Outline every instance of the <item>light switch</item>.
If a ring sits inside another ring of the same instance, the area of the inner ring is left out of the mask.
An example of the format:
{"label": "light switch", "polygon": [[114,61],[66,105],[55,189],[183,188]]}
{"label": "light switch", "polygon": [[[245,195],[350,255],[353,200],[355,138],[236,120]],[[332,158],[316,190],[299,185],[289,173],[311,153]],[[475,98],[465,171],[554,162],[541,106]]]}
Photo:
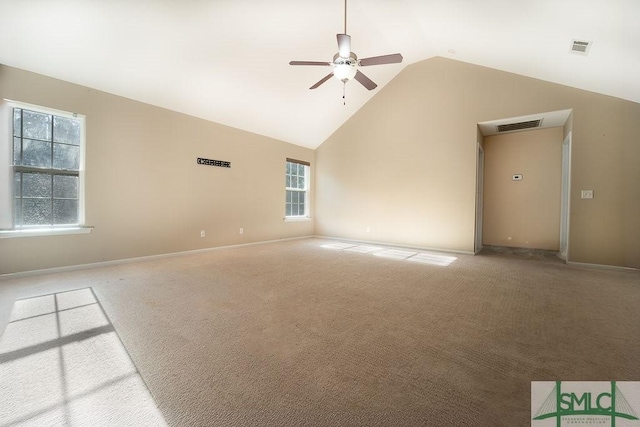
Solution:
{"label": "light switch", "polygon": [[513,181],[519,181],[523,180],[523,175],[521,174],[514,174],[512,178]]}
{"label": "light switch", "polygon": [[584,199],[592,199],[594,198],[594,194],[593,190],[582,190],[581,193],[581,198]]}

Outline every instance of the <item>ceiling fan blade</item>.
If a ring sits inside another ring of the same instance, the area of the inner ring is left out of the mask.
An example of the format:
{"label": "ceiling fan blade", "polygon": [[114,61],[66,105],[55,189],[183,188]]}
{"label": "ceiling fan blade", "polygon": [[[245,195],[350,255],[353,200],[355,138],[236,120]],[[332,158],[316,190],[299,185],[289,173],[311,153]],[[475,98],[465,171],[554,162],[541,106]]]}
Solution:
{"label": "ceiling fan blade", "polygon": [[403,58],[401,54],[397,53],[395,54],[385,55],[381,56],[366,58],[360,60],[358,65],[363,66],[380,65],[385,64],[398,63],[402,62]]}
{"label": "ceiling fan blade", "polygon": [[362,73],[359,71],[357,71],[354,78],[359,82],[366,88],[369,90],[373,90],[378,86],[375,83]]}
{"label": "ceiling fan blade", "polygon": [[346,34],[337,34],[338,49],[339,56],[343,58],[349,58],[351,53],[351,37]]}
{"label": "ceiling fan blade", "polygon": [[330,73],[322,79],[312,86],[309,88],[312,90],[317,88],[332,77],[334,73]]}
{"label": "ceiling fan blade", "polygon": [[302,65],[321,66],[328,66],[332,64],[328,62],[308,61],[290,61],[289,65]]}

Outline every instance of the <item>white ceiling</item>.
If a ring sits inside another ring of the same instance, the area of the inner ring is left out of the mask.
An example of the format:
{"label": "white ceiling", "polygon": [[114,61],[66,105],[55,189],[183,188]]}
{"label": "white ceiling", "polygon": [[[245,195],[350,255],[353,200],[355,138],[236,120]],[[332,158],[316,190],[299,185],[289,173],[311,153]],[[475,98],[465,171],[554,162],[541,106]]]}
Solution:
{"label": "white ceiling", "polygon": [[[343,0],[109,0],[0,0],[0,63],[40,73],[303,146],[316,148],[408,64],[438,55],[640,102],[640,0],[629,0],[349,0],[347,32],[352,36],[352,49],[360,58],[402,52],[404,63],[368,67],[361,70],[379,85],[371,93],[354,81],[347,84],[347,106],[342,106],[342,83],[333,78],[315,91],[307,89],[331,71],[324,67],[289,67],[289,60],[331,61],[337,49],[335,34],[343,32]],[[569,53],[571,39],[594,41],[588,57]]]}

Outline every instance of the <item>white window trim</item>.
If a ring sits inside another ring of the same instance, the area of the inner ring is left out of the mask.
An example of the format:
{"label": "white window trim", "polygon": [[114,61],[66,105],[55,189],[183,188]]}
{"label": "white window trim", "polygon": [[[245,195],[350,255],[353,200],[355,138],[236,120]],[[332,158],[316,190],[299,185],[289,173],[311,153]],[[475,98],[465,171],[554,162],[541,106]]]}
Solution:
{"label": "white window trim", "polygon": [[[311,208],[311,199],[310,195],[311,187],[311,168],[310,164],[300,163],[302,162],[297,162],[293,159],[286,158],[286,162],[301,164],[305,166],[307,172],[305,178],[305,189],[294,188],[285,186],[285,198],[286,196],[286,191],[296,191],[305,192],[305,197],[306,215],[284,216],[284,222],[300,222],[311,221],[312,217],[310,216]],[[285,201],[285,207],[286,205],[286,199]]]}
{"label": "white window trim", "polygon": [[312,219],[312,217],[308,216],[291,216],[287,217],[284,217],[284,222],[304,222],[311,221]]}
{"label": "white window trim", "polygon": [[0,230],[0,239],[6,238],[29,237],[34,237],[77,234],[87,234],[92,232],[93,227],[81,226],[73,226],[71,227],[66,227],[54,228],[56,227],[46,228],[20,229],[12,230]]}
{"label": "white window trim", "polygon": [[4,120],[7,124],[7,131],[4,135],[0,134],[0,138],[7,140],[0,142],[0,147],[5,142],[8,149],[5,154],[9,157],[0,156],[0,175],[7,175],[8,189],[0,189],[0,197],[8,200],[0,200],[0,206],[7,204],[11,225],[13,227],[13,206],[12,199],[13,177],[12,154],[13,144],[13,131],[12,120],[14,107],[62,117],[72,118],[81,122],[81,131],[79,169],[78,173],[79,183],[79,193],[78,202],[79,206],[78,219],[78,225],[33,227],[18,229],[0,227],[0,238],[28,237],[73,234],[81,234],[90,233],[93,228],[85,225],[85,162],[86,140],[86,116],[78,114],[7,99],[3,99],[0,108],[0,120]]}

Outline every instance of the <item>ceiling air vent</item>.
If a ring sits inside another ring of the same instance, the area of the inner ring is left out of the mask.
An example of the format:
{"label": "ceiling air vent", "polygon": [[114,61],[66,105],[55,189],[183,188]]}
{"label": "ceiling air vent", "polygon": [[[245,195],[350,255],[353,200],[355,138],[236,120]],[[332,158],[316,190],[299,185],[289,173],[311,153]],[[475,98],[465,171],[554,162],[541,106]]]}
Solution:
{"label": "ceiling air vent", "polygon": [[571,52],[574,53],[583,55],[587,55],[589,52],[592,43],[589,41],[574,40],[576,39],[572,40],[571,48]]}
{"label": "ceiling air vent", "polygon": [[542,119],[537,119],[539,120],[534,120],[515,123],[504,124],[496,125],[496,129],[498,133],[514,131],[533,128],[537,128],[541,126]]}

